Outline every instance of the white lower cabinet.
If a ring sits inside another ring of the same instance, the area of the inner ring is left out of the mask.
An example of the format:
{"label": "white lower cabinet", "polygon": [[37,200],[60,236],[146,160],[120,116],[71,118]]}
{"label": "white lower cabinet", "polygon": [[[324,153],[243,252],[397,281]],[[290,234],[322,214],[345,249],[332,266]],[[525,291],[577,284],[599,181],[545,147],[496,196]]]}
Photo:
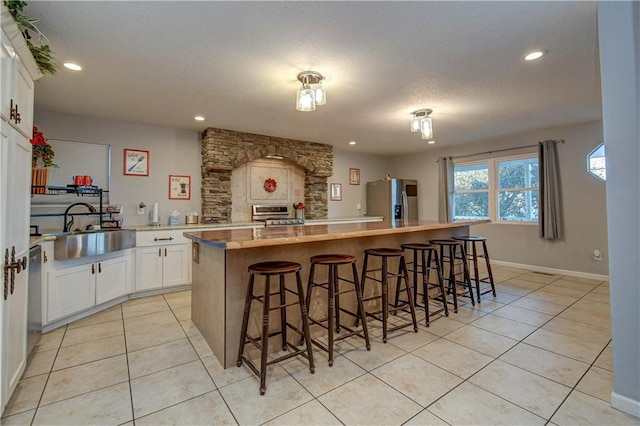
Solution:
{"label": "white lower cabinet", "polygon": [[46,324],[64,317],[128,294],[132,286],[132,269],[131,251],[129,250],[116,257],[102,258],[88,262],[73,261],[71,266],[67,266],[68,261],[55,261],[48,269],[46,283]]}
{"label": "white lower cabinet", "polygon": [[191,250],[191,245],[187,243],[155,247],[140,247],[136,248],[136,271],[135,290],[140,291],[170,286],[189,284],[191,280],[190,260]]}
{"label": "white lower cabinet", "polygon": [[139,231],[136,235],[136,260],[135,291],[143,291],[172,286],[191,284],[191,242],[182,235],[183,231],[163,231]]}

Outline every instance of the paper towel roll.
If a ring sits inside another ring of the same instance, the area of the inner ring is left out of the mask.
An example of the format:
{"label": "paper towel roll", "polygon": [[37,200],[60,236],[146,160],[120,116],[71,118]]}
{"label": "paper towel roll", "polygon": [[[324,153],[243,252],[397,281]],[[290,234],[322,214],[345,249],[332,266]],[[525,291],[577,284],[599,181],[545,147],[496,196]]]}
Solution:
{"label": "paper towel roll", "polygon": [[152,216],[152,223],[155,224],[159,223],[159,213],[158,209],[159,209],[158,203],[154,203],[153,205]]}

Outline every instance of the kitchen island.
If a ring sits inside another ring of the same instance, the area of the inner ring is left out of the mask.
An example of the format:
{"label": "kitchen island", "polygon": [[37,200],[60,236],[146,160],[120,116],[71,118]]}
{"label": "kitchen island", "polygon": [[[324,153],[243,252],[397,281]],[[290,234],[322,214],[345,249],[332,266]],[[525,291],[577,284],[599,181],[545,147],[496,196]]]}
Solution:
{"label": "kitchen island", "polygon": [[[357,257],[360,271],[364,249],[378,247],[398,248],[404,242],[424,242],[433,239],[469,234],[469,226],[490,221],[467,221],[448,223],[421,221],[382,221],[376,222],[297,226],[286,226],[245,229],[232,229],[216,231],[185,232],[184,236],[193,241],[192,272],[192,319],[224,368],[235,366],[240,336],[246,288],[248,280],[248,266],[258,262],[280,260],[297,262],[303,265],[301,273],[304,284],[308,278],[309,258],[314,255],[331,253],[350,254]],[[314,295],[310,312],[324,308],[323,300],[326,296]],[[249,331],[257,330],[261,323],[260,315],[252,315]],[[262,279],[256,279],[257,285],[262,285]],[[294,282],[287,280],[288,285]]]}

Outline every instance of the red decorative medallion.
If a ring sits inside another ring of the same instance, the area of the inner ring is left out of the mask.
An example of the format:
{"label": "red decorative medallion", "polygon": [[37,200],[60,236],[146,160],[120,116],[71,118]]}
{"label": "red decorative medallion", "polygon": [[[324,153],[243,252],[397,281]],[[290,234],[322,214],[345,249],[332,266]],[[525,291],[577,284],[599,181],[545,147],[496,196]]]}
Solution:
{"label": "red decorative medallion", "polygon": [[269,179],[266,179],[263,186],[266,192],[272,193],[276,190],[277,186],[277,182],[273,179],[271,178],[267,178]]}

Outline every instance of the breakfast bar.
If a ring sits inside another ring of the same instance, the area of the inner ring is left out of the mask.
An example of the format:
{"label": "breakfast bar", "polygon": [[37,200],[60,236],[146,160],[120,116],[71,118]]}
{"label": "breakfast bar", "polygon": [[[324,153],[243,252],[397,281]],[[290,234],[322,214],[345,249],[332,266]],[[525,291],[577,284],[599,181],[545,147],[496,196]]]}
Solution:
{"label": "breakfast bar", "polygon": [[[214,231],[185,232],[184,236],[193,241],[192,272],[192,321],[198,328],[220,362],[226,368],[235,366],[241,330],[246,288],[248,279],[248,266],[258,262],[284,260],[300,263],[303,267],[302,278],[305,284],[309,271],[309,258],[314,255],[334,253],[349,254],[356,257],[360,268],[364,249],[375,247],[388,247],[399,248],[403,242],[425,242],[429,240],[469,234],[469,226],[487,221],[464,221],[449,223],[442,223],[427,221],[383,221],[381,222],[345,223],[321,225],[264,227],[248,229],[234,229]],[[259,327],[260,317],[253,317],[249,329]]]}

